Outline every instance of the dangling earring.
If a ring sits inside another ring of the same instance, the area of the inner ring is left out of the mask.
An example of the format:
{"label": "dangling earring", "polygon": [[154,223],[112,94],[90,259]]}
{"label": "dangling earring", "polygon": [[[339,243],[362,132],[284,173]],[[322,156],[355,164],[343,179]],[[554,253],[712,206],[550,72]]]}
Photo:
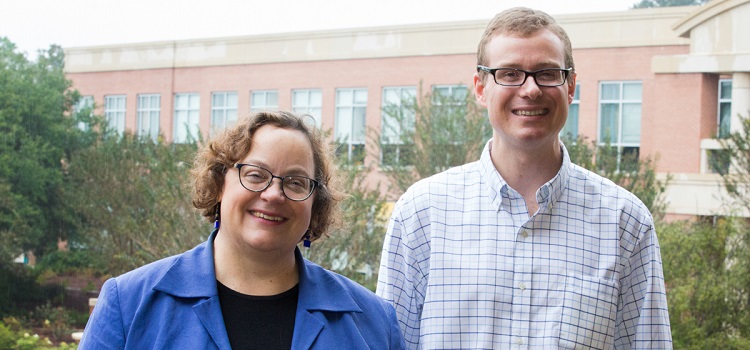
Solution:
{"label": "dangling earring", "polygon": [[220,201],[216,206],[215,215],[214,220],[215,218],[214,227],[215,229],[219,229],[220,225]]}
{"label": "dangling earring", "polygon": [[309,229],[308,229],[305,234],[303,242],[303,246],[306,248],[310,248],[311,246],[310,236],[310,232]]}

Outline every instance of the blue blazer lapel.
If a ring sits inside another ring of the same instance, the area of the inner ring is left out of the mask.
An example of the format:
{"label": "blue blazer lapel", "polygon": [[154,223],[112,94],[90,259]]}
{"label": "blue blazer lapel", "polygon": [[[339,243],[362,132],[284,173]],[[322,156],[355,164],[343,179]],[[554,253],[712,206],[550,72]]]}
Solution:
{"label": "blue blazer lapel", "polygon": [[309,349],[327,325],[325,313],[348,312],[363,312],[352,297],[347,287],[334,277],[334,274],[303,258],[300,251],[296,249],[295,253],[299,268],[299,298],[296,316],[292,348],[297,349]]}
{"label": "blue blazer lapel", "polygon": [[193,310],[199,318],[209,334],[216,344],[219,349],[231,350],[231,346],[229,342],[221,311],[218,295],[216,295],[206,300],[202,300],[193,306]]}
{"label": "blue blazer lapel", "polygon": [[325,319],[319,319],[307,310],[298,307],[296,314],[295,327],[293,335],[292,349],[310,349],[317,338],[325,326]]}
{"label": "blue blazer lapel", "polygon": [[181,255],[159,280],[153,289],[181,298],[195,299],[193,310],[199,318],[207,331],[219,349],[231,349],[223,319],[217,291],[214,264],[213,243],[218,230],[214,230],[206,242]]}

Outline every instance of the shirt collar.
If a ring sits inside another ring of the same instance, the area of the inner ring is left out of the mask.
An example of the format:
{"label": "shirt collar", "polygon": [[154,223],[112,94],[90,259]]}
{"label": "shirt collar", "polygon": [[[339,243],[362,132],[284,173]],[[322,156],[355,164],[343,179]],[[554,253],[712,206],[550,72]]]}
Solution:
{"label": "shirt collar", "polygon": [[503,204],[503,198],[507,198],[507,191],[508,187],[507,183],[498,172],[493,163],[490,155],[491,141],[490,139],[485,145],[480,157],[479,164],[479,169],[482,183],[484,184],[487,195],[494,207],[500,210]]}
{"label": "shirt collar", "polygon": [[[502,177],[493,164],[490,153],[491,143],[490,139],[486,144],[482,152],[479,162],[480,173],[482,177],[482,182],[486,185],[485,189],[489,199],[498,210],[502,208],[504,202],[508,203],[508,193],[509,187],[506,181]],[[561,197],[564,189],[567,185],[570,175],[571,160],[568,151],[561,141],[560,146],[563,158],[561,167],[553,178],[543,185],[537,191],[536,196],[537,200],[540,205],[540,212],[552,207]]]}

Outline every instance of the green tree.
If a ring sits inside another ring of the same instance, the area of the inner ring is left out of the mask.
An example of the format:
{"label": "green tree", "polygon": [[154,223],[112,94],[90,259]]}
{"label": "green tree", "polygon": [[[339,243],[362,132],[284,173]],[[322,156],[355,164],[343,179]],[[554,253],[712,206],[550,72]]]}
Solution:
{"label": "green tree", "polygon": [[675,349],[750,349],[750,290],[750,233],[744,219],[728,217],[712,221],[680,222],[666,224],[658,228],[672,332]]}
{"label": "green tree", "polygon": [[3,243],[0,249],[0,261],[5,262],[24,251],[31,250],[39,256],[56,248],[57,239],[67,239],[72,233],[72,215],[64,210],[61,194],[63,183],[63,165],[72,152],[85,146],[85,141],[90,140],[77,126],[78,120],[76,115],[70,116],[70,110],[80,96],[70,89],[70,84],[63,72],[64,57],[63,50],[58,46],[51,46],[49,50],[41,51],[36,61],[29,61],[24,54],[18,53],[14,44],[6,38],[0,38],[0,239]]}
{"label": "green tree", "polygon": [[633,4],[632,8],[641,8],[664,7],[680,6],[701,5],[705,4],[710,0],[642,0],[639,2]]}
{"label": "green tree", "polygon": [[750,211],[750,118],[741,118],[740,119],[741,124],[739,130],[730,134],[727,138],[718,140],[724,149],[723,152],[716,153],[718,159],[716,163],[723,164],[722,168],[729,170],[721,172],[726,189],[732,202],[731,205],[740,207]]}
{"label": "green tree", "polygon": [[109,264],[107,271],[112,274],[118,274],[164,257],[184,252],[196,245],[210,234],[211,227],[193,208],[188,184],[189,172],[196,149],[196,144],[166,144],[145,138],[139,138],[127,133],[120,137],[105,132],[94,147],[87,148],[73,154],[68,171],[68,185],[65,192],[66,205],[77,214],[80,239],[77,243],[93,254],[106,257]]}
{"label": "green tree", "polygon": [[649,209],[656,220],[663,218],[667,204],[663,196],[671,176],[664,180],[657,179],[656,166],[658,158],[649,156],[641,158],[636,158],[637,154],[622,155],[618,163],[617,149],[611,146],[608,140],[602,145],[581,135],[575,140],[566,135],[561,138],[568,151],[572,162],[597,173],[611,180],[637,196]]}
{"label": "green tree", "polygon": [[[419,96],[402,98],[398,104],[386,104],[383,108],[383,113],[389,122],[384,123],[382,132],[371,131],[371,139],[378,145],[374,148],[381,150],[382,171],[387,174],[396,189],[402,193],[414,182],[452,167],[464,164],[478,159],[483,148],[492,133],[486,114],[474,101],[473,94],[451,95],[437,93],[423,92],[420,86]],[[382,135],[395,135],[388,138]]]}
{"label": "green tree", "polygon": [[338,158],[341,178],[346,196],[341,203],[343,215],[343,225],[332,232],[330,236],[313,243],[311,248],[302,250],[307,258],[326,268],[339,273],[374,291],[376,286],[381,253],[387,219],[385,211],[386,203],[384,196],[378,189],[367,187],[366,178],[370,168],[357,165],[345,160],[346,154]]}
{"label": "green tree", "polygon": [[[492,133],[486,112],[477,105],[471,95],[459,99],[449,96],[420,93],[421,97],[405,98],[398,103],[385,105],[382,112],[392,121],[384,123],[383,134],[372,132],[382,154],[383,163],[382,170],[400,194],[416,181],[451,167],[475,161]],[[610,179],[631,192],[644,202],[657,220],[662,217],[666,209],[663,196],[670,177],[665,181],[657,179],[655,170],[658,159],[651,157],[636,158],[636,154],[619,157],[616,148],[610,147],[609,142],[600,145],[582,136],[574,140],[564,135],[562,139],[569,152],[572,162]],[[396,140],[381,135],[400,135]],[[399,155],[398,162],[392,161],[395,154]]]}

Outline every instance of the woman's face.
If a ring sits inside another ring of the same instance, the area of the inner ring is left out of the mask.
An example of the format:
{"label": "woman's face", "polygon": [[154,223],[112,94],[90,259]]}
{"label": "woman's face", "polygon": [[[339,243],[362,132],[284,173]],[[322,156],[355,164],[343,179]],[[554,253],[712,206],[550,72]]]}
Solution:
{"label": "woman's face", "polygon": [[[244,188],[239,179],[239,169],[232,167],[227,171],[221,197],[220,230],[219,235],[223,235],[239,250],[247,252],[276,252],[282,254],[293,252],[295,247],[309,227],[315,193],[304,201],[293,201],[287,198],[282,191],[280,179],[274,178],[270,186],[261,192],[252,192]],[[265,168],[275,175],[281,177],[295,175],[315,178],[313,154],[310,143],[306,135],[296,130],[280,128],[272,125],[265,125],[256,130],[253,136],[249,153],[236,163],[251,164]]]}

